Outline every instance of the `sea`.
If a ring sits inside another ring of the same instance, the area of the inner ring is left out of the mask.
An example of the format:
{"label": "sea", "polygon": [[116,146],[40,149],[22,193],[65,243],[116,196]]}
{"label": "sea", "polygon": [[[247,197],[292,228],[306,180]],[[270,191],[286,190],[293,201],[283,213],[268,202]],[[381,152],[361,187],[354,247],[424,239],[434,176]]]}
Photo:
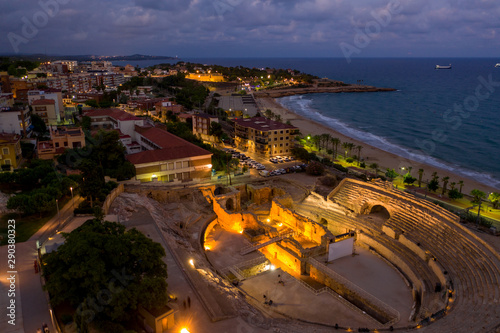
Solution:
{"label": "sea", "polygon": [[[448,170],[460,176],[473,179],[490,186],[500,189],[500,67],[494,68],[500,59],[484,58],[354,58],[349,62],[343,58],[187,58],[168,61],[137,61],[130,64],[145,67],[160,63],[183,61],[230,66],[288,68],[347,83],[354,83],[397,89],[392,92],[321,94],[313,94],[290,96],[277,99],[279,103],[300,115],[324,124],[343,134],[402,157]],[[435,69],[436,65],[451,65],[452,69]]]}

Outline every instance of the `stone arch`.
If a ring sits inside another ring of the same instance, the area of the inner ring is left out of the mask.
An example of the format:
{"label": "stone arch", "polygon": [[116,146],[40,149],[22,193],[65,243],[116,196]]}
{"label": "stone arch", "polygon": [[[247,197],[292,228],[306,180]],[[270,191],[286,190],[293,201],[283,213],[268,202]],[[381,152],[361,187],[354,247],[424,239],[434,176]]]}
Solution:
{"label": "stone arch", "polygon": [[219,195],[223,193],[223,188],[219,186],[220,187],[218,187],[214,190],[214,194],[215,196]]}
{"label": "stone arch", "polygon": [[232,211],[234,210],[234,202],[232,198],[228,198],[225,205],[227,210]]}
{"label": "stone arch", "polygon": [[391,215],[388,209],[384,206],[379,204],[376,204],[372,206],[367,210],[367,214],[376,214],[386,219],[389,219]]}

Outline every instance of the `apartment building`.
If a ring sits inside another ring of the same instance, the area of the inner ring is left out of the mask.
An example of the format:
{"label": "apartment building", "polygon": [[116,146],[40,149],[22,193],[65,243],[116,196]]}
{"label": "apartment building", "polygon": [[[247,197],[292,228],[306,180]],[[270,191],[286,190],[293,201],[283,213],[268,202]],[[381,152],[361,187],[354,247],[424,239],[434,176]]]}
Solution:
{"label": "apartment building", "polygon": [[291,125],[284,124],[280,122],[274,121],[264,117],[255,117],[253,118],[242,118],[234,119],[235,127],[235,143],[237,147],[243,150],[259,154],[268,157],[283,155],[290,155],[298,128]]}

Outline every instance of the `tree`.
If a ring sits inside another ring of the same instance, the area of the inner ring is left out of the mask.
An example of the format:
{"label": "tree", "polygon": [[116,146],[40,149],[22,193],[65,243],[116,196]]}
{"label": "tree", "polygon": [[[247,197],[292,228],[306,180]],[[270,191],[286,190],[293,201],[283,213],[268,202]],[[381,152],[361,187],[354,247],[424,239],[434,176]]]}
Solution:
{"label": "tree", "polygon": [[493,206],[493,208],[497,209],[499,207],[500,201],[500,193],[494,192],[492,192],[488,197]]}
{"label": "tree", "polygon": [[462,180],[461,179],[458,183],[460,187],[459,190],[460,193],[462,193],[462,189],[464,185],[464,181]]}
{"label": "tree", "polygon": [[213,121],[210,126],[209,134],[214,136],[215,137],[220,140],[221,137],[223,133],[222,126],[220,123]]}
{"label": "tree", "polygon": [[451,182],[450,185],[451,190],[454,190],[456,185],[456,182]]}
{"label": "tree", "polygon": [[480,203],[480,201],[486,198],[486,193],[477,189],[473,189],[470,193],[473,198],[472,203]]}
{"label": "tree", "polygon": [[439,187],[439,183],[437,178],[433,178],[427,185],[427,188],[431,191],[436,192]]}
{"label": "tree", "polygon": [[424,169],[420,168],[418,171],[418,176],[419,174],[418,181],[418,186],[421,187],[422,178],[424,173]]}
{"label": "tree", "polygon": [[82,119],[81,123],[82,129],[86,130],[90,130],[91,126],[91,118],[87,116],[83,116]]}
{"label": "tree", "polygon": [[316,176],[321,175],[324,173],[324,166],[319,162],[315,161],[311,161],[306,168],[306,173]]}
{"label": "tree", "polygon": [[412,185],[417,179],[411,176],[409,171],[408,173],[404,175],[403,179],[403,183],[410,185]]}
{"label": "tree", "polygon": [[379,167],[380,166],[376,163],[372,163],[369,165],[369,169],[370,168],[375,171],[375,174],[378,175]]}
{"label": "tree", "polygon": [[391,181],[399,175],[394,169],[387,169],[387,172],[386,170],[385,176],[391,180]]}
{"label": "tree", "polygon": [[446,176],[442,178],[443,184],[442,194],[444,195],[446,192],[447,185],[449,181],[449,177],[447,176]]}
{"label": "tree", "polygon": [[85,304],[98,304],[101,311],[95,311],[96,318],[105,320],[120,321],[127,319],[130,311],[135,310],[140,305],[146,308],[153,308],[166,303],[167,274],[166,265],[162,259],[165,255],[165,251],[160,244],[154,242],[135,229],[126,231],[125,227],[117,223],[94,219],[88,221],[70,233],[63,234],[65,241],[57,250],[43,256],[44,268],[44,273],[47,278],[46,288],[51,296],[51,304],[56,305],[66,301],[75,307]]}
{"label": "tree", "polygon": [[464,196],[455,188],[453,188],[448,191],[448,197],[453,200],[460,199]]}
{"label": "tree", "polygon": [[341,143],[340,139],[338,138],[333,138],[331,139],[334,150],[333,155],[333,160],[334,162],[337,158],[338,148]]}
{"label": "tree", "polygon": [[342,146],[344,149],[344,159],[346,159],[348,154],[349,146],[350,148],[350,143],[346,142],[344,142],[343,141]]}
{"label": "tree", "polygon": [[45,123],[42,118],[38,115],[36,114],[32,114],[31,117],[31,121],[33,126],[33,130],[38,133],[41,134],[43,134],[47,132],[47,128]]}
{"label": "tree", "polygon": [[105,186],[104,174],[101,166],[95,162],[89,159],[83,159],[79,164],[78,168],[82,173],[82,180],[80,184],[80,192],[82,196],[89,198],[91,203],[91,207],[93,207],[93,203],[95,199],[97,199],[101,190]]}
{"label": "tree", "polygon": [[358,158],[358,165],[359,167],[360,163],[361,156],[360,156],[362,148],[364,147],[360,145],[358,145],[354,147],[358,150],[357,160]]}

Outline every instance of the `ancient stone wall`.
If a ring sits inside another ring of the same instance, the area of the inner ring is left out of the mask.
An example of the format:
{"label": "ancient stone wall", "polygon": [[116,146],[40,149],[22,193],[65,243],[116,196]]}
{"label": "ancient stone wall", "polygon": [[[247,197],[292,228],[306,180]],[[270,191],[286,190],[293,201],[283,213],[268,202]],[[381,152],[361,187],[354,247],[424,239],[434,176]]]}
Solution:
{"label": "ancient stone wall", "polygon": [[333,236],[325,227],[287,208],[276,200],[273,200],[269,219],[278,221],[282,223],[307,239],[317,244],[326,245]]}

